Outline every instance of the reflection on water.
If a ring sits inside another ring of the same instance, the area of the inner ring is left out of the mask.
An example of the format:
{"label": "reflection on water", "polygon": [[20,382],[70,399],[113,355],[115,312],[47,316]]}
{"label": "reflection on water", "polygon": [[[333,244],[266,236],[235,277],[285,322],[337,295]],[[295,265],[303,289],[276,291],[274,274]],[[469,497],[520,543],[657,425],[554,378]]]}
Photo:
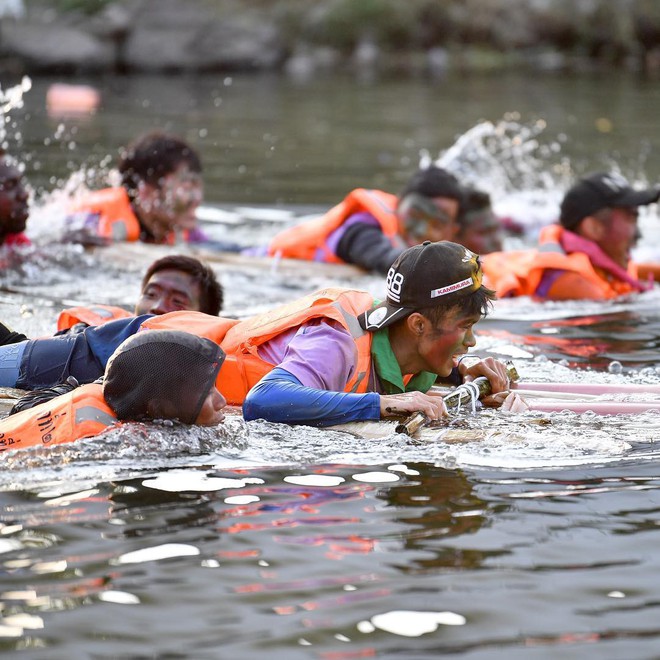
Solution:
{"label": "reflection on water", "polygon": [[[572,366],[606,371],[615,360],[625,366],[627,371],[656,366],[660,358],[660,317],[657,313],[659,293],[657,289],[641,295],[625,310],[625,303],[620,303],[619,308],[606,304],[590,304],[594,313],[583,314],[584,303],[580,300],[564,308],[576,310],[570,317],[539,320],[534,320],[534,313],[531,309],[527,320],[507,320],[505,309],[506,305],[500,305],[496,316],[481,323],[479,327],[479,334],[523,345],[533,355],[542,355],[551,360],[558,361],[564,360]],[[547,311],[547,306],[539,302],[538,309]],[[508,303],[508,310],[516,306]]]}
{"label": "reflection on water", "polygon": [[405,547],[407,551],[415,551],[424,555],[410,565],[400,567],[403,572],[434,572],[441,568],[470,569],[479,568],[490,554],[478,551],[456,552],[449,541],[450,537],[477,533],[489,518],[485,502],[476,495],[472,484],[460,470],[452,471],[427,466],[420,472],[411,465],[406,473],[412,481],[386,491],[382,497],[401,512],[400,522],[415,526],[405,537]]}
{"label": "reflection on water", "polygon": [[[318,465],[304,469],[189,469],[174,475],[179,491],[168,489],[168,472],[112,483],[77,492],[39,490],[4,494],[0,547],[4,574],[0,647],[7,650],[31,647],[31,657],[75,657],[80,649],[82,630],[86,654],[107,657],[179,654],[189,658],[256,657],[265,652],[276,658],[375,657],[436,657],[440,653],[478,652],[478,657],[507,657],[540,646],[579,648],[582,657],[602,657],[604,641],[625,641],[624,657],[652,657],[657,638],[653,576],[658,571],[657,542],[658,476],[648,467],[594,469],[588,478],[578,472],[513,474],[446,471],[424,462],[382,466]],[[254,497],[250,503],[235,504],[238,494]],[[305,476],[307,486],[289,483]],[[592,654],[584,643],[598,644]],[[154,475],[164,488],[153,487]],[[635,544],[634,562],[628,545]]]}

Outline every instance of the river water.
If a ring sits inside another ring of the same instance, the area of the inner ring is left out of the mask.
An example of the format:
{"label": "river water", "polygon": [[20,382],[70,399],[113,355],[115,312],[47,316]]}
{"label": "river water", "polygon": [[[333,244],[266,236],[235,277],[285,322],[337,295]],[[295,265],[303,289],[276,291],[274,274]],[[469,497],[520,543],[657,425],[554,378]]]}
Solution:
{"label": "river water", "polygon": [[[5,468],[0,475],[0,564],[2,568],[0,648],[10,658],[291,658],[333,660],[360,658],[658,658],[660,460],[657,412],[609,417],[565,412],[512,415],[486,411],[461,416],[449,429],[413,440],[386,426],[366,439],[356,429],[322,430],[244,421],[234,412],[218,429],[193,429],[167,424],[128,425],[74,446],[4,454]],[[657,181],[657,90],[650,82],[635,79],[504,75],[496,78],[362,82],[342,78],[304,82],[268,77],[97,79],[104,101],[102,111],[90,118],[51,118],[42,102],[50,80],[33,80],[22,107],[9,111],[5,141],[24,160],[36,194],[31,232],[38,246],[2,275],[1,317],[31,335],[51,333],[60,307],[76,301],[132,305],[141,273],[156,251],[84,251],[54,244],[61,210],[55,187],[103,180],[119,146],[148,127],[161,126],[184,135],[201,149],[207,184],[206,228],[217,236],[254,244],[316,209],[328,207],[356,184],[398,190],[425,151],[491,192],[498,208],[527,223],[528,239],[554,212],[564,185],[574,174],[618,163],[626,176],[639,183]],[[660,294],[655,290],[616,304],[500,302],[480,326],[477,353],[514,359],[522,380],[659,385]],[[382,278],[259,266],[239,268],[213,261],[226,289],[226,314],[241,316],[329,284],[360,287],[382,296]],[[653,209],[643,217],[646,250],[657,251],[657,213]]]}

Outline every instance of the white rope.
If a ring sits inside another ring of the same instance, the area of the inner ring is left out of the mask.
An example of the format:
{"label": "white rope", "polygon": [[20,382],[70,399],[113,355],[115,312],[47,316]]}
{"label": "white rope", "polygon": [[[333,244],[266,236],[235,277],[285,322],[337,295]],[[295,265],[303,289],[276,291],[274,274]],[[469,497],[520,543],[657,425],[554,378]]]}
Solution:
{"label": "white rope", "polygon": [[469,400],[473,415],[475,414],[477,409],[477,402],[479,399],[479,387],[473,382],[466,382],[457,387],[453,394],[458,394],[458,400],[456,408],[456,415],[460,412],[464,396],[464,393]]}
{"label": "white rope", "polygon": [[270,271],[271,275],[277,275],[283,256],[283,250],[278,250],[273,256]]}

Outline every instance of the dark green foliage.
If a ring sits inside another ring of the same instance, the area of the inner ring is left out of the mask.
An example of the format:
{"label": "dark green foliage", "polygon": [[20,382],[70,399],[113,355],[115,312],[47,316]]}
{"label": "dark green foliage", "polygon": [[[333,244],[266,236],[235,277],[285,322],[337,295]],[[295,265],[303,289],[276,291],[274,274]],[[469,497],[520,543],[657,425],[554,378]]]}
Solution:
{"label": "dark green foliage", "polygon": [[43,0],[24,0],[24,4],[28,9],[31,7],[51,7],[56,11],[60,13],[72,13],[72,12],[90,15],[97,13],[106,6],[113,3],[116,0],[50,0],[48,3]]}

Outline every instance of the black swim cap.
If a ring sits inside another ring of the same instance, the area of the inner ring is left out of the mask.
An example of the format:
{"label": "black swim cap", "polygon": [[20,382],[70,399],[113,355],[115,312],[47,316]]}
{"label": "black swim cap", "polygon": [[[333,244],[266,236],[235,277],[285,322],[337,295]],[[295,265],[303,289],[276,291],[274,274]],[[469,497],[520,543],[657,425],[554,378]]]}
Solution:
{"label": "black swim cap", "polygon": [[147,330],[131,336],[118,347],[108,361],[103,382],[103,394],[108,404],[121,420],[158,419],[177,419],[188,424],[194,423],[209,392],[214,384],[225,355],[221,348],[213,341],[186,332],[170,330]]}

